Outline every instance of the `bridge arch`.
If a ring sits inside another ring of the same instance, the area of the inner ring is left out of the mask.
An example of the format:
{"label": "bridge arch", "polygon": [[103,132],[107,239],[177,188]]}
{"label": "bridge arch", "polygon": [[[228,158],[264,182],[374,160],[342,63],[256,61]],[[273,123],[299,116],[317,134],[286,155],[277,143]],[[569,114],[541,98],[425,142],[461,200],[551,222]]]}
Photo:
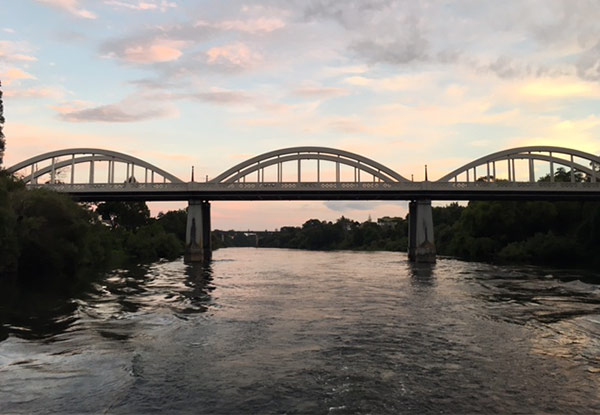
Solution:
{"label": "bridge arch", "polygon": [[375,161],[360,155],[346,151],[327,147],[306,146],[286,148],[268,152],[251,158],[227,170],[210,181],[214,183],[232,183],[244,179],[251,174],[256,173],[258,181],[264,181],[264,169],[271,166],[277,165],[277,181],[282,182],[282,163],[298,161],[298,183],[301,179],[301,160],[317,160],[317,182],[321,182],[320,161],[334,162],[336,166],[336,182],[340,182],[340,165],[350,166],[355,169],[355,181],[360,181],[360,171],[365,172],[372,176],[374,181],[391,182],[408,182],[408,180],[391,169]]}
{"label": "bridge arch", "polygon": [[[48,175],[50,184],[57,183],[57,172],[64,168],[70,168],[70,183],[75,184],[75,165],[88,164],[88,170],[85,176],[88,180],[85,184],[102,183],[116,183],[115,164],[125,164],[126,172],[123,181],[133,181],[143,183],[155,183],[155,176],[162,178],[162,182],[183,183],[180,179],[164,170],[145,161],[130,155],[110,150],[91,148],[73,148],[53,151],[35,156],[14,165],[6,170],[12,174],[21,173],[23,180],[27,183],[34,184],[43,176]],[[104,163],[103,169],[106,174],[106,181],[98,181],[96,163]],[[136,167],[143,170],[143,177],[136,178]]]}
{"label": "bridge arch", "polygon": [[[527,182],[535,182],[535,161],[541,161],[549,164],[550,180],[554,182],[555,165],[569,167],[571,182],[576,182],[576,172],[586,174],[592,182],[600,181],[600,171],[596,171],[600,165],[600,157],[581,151],[562,147],[548,146],[528,146],[509,149],[490,154],[475,160],[460,167],[439,179],[438,182],[462,181],[457,179],[462,175],[466,176],[466,182],[477,181],[477,168],[483,168],[483,173],[479,176],[493,182],[497,177],[496,163],[505,163],[509,182],[516,182],[517,173],[514,160],[528,160]],[[583,160],[583,165],[579,160]]]}

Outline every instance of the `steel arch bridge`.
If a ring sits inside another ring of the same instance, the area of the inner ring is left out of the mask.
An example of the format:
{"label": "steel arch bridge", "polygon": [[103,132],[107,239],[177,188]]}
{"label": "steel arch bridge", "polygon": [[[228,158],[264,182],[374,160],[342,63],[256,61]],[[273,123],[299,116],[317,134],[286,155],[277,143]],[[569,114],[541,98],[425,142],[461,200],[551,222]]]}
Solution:
{"label": "steel arch bridge", "polygon": [[[30,188],[43,187],[66,193],[81,201],[134,200],[150,201],[159,200],[188,200],[185,262],[201,262],[211,257],[210,201],[217,200],[409,200],[409,232],[408,255],[410,260],[418,262],[435,262],[435,251],[431,200],[600,200],[600,157],[574,149],[546,146],[529,146],[500,151],[470,162],[435,181],[412,182],[389,168],[366,157],[346,151],[323,147],[295,147],[268,152],[240,163],[207,182],[186,182],[150,163],[129,155],[108,150],[86,148],[60,150],[39,155],[12,166],[8,171],[23,178]],[[316,160],[316,180],[303,180],[302,162]],[[322,181],[321,164],[327,163],[334,167],[335,181]],[[536,181],[536,168],[541,162],[549,166],[548,181]],[[283,164],[296,164],[297,174],[294,180],[284,181]],[[354,169],[353,181],[342,181],[341,167]],[[277,170],[275,180],[265,180],[265,173],[272,168]],[[69,171],[70,178],[66,184],[63,179],[64,169]],[[560,181],[554,181],[557,172],[563,173]],[[77,173],[76,166],[88,169]],[[569,181],[564,181],[564,174],[569,174]],[[120,166],[123,171],[119,174],[115,166]]]}
{"label": "steel arch bridge", "polygon": [[[551,200],[600,200],[600,157],[579,150],[548,146],[534,146],[514,148],[493,153],[470,162],[445,175],[436,181],[412,182],[390,168],[361,155],[328,147],[306,146],[276,150],[253,157],[230,168],[207,182],[185,182],[174,175],[152,164],[133,156],[109,150],[89,148],[64,149],[46,153],[25,160],[9,168],[9,172],[21,176],[29,187],[45,187],[70,194],[81,201],[124,200],[312,200],[404,200],[423,199],[446,200],[524,200],[536,199]],[[570,176],[570,182],[554,182],[554,176],[561,168]],[[549,182],[535,181],[544,165],[549,176]],[[353,171],[352,180],[343,180],[342,169]],[[292,168],[291,178],[284,179],[284,165]],[[304,163],[313,160],[312,171]],[[333,180],[324,180],[327,171]]]}

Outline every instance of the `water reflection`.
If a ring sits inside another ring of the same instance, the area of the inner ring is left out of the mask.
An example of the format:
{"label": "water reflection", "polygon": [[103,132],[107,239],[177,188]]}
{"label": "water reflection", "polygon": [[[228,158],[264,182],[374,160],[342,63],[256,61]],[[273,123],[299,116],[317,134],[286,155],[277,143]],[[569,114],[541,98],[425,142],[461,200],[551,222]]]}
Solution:
{"label": "water reflection", "polygon": [[83,320],[101,322],[95,330],[103,337],[116,340],[125,340],[129,338],[128,331],[125,327],[135,314],[157,312],[165,308],[182,318],[189,314],[206,312],[211,302],[211,293],[213,289],[213,263],[187,265],[183,270],[179,261],[171,263],[160,263],[115,270],[89,283],[68,290],[37,287],[24,287],[15,283],[11,284],[3,283],[0,287],[0,341],[6,340],[11,335],[22,339],[53,341],[58,336],[67,332],[80,329],[79,325]]}
{"label": "water reflection", "polygon": [[216,288],[212,285],[213,277],[213,265],[211,261],[199,264],[190,264],[186,265],[185,272],[186,277],[185,284],[189,289],[179,293],[188,300],[191,307],[188,307],[180,312],[187,314],[197,312],[204,312],[208,309],[208,305],[211,301],[210,293]]}
{"label": "water reflection", "polygon": [[[200,411],[207,413],[513,413],[520,412],[600,413],[599,378],[600,323],[599,288],[571,279],[565,282],[550,275],[548,270],[536,272],[442,259],[435,265],[406,263],[394,253],[328,253],[234,248],[216,252],[214,263],[185,266],[181,260],[110,272],[77,299],[60,303],[67,308],[45,306],[56,331],[68,331],[51,343],[19,339],[18,332],[0,343],[0,413],[24,412],[87,413],[192,413]],[[547,323],[533,317],[560,310],[584,311],[588,314]],[[74,321],[60,328],[60,316]],[[19,297],[29,304],[36,299]]]}
{"label": "water reflection", "polygon": [[425,287],[429,287],[433,286],[435,282],[434,273],[437,264],[425,263],[419,263],[409,262],[409,272],[411,279],[411,284],[415,286]]}
{"label": "water reflection", "polygon": [[544,324],[550,324],[599,312],[600,299],[596,286],[574,279],[563,279],[539,270],[522,269],[512,268],[510,272],[502,271],[478,275],[479,284],[472,286],[473,295],[481,299],[486,306],[501,318],[507,321],[520,324],[526,324],[534,320]]}
{"label": "water reflection", "polygon": [[77,304],[73,297],[78,293],[74,290],[60,290],[55,287],[39,286],[24,286],[18,283],[5,281],[0,284],[0,342],[12,335],[29,340],[47,340],[56,334],[72,330],[77,320],[75,313],[77,309]]}

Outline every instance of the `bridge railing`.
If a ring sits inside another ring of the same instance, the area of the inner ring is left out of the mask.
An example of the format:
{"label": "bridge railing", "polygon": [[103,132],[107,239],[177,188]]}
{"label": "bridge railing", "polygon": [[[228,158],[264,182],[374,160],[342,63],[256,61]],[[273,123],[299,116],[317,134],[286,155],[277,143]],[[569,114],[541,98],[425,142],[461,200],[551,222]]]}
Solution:
{"label": "bridge railing", "polygon": [[403,182],[399,183],[379,182],[266,182],[260,183],[252,182],[216,183],[212,182],[166,183],[105,183],[83,184],[29,184],[28,188],[45,188],[67,193],[104,192],[168,192],[221,191],[261,191],[266,192],[289,191],[319,191],[323,192],[334,191],[358,192],[371,190],[394,191],[452,191],[479,190],[504,191],[510,190],[522,192],[559,191],[579,190],[600,191],[600,182],[501,182]]}

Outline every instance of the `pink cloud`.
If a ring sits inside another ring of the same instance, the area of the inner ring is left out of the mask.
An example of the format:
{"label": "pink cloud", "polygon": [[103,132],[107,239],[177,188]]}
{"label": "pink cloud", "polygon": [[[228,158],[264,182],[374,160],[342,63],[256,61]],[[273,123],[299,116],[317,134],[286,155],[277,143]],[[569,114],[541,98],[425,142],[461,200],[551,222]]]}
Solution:
{"label": "pink cloud", "polygon": [[37,2],[51,6],[65,11],[73,15],[81,18],[92,19],[96,18],[95,14],[87,10],[80,7],[78,0],[36,0]]}
{"label": "pink cloud", "polygon": [[179,59],[183,53],[181,49],[184,45],[184,42],[180,41],[162,40],[158,40],[150,44],[140,44],[128,47],[123,51],[122,58],[127,61],[140,64],[147,64],[172,61]]}
{"label": "pink cloud", "polygon": [[83,133],[79,130],[74,131],[64,128],[54,128],[47,126],[39,126],[12,122],[5,124],[4,131],[7,143],[7,151],[4,158],[5,166],[11,166],[28,158],[51,151],[69,148],[104,148],[136,156],[164,169],[177,176],[184,178],[189,177],[189,166],[181,161],[186,157],[175,153],[161,153],[141,150],[148,144],[143,140],[139,140],[130,136],[114,135],[105,135],[93,133]]}
{"label": "pink cloud", "polygon": [[106,0],[104,3],[107,5],[114,6],[120,8],[124,8],[132,10],[142,11],[157,10],[164,12],[170,8],[177,8],[177,3],[164,0],[160,2],[150,2],[144,1],[130,2],[114,0]]}
{"label": "pink cloud", "polygon": [[96,122],[119,123],[134,122],[152,120],[168,117],[172,117],[178,115],[178,110],[172,103],[167,100],[158,99],[156,94],[143,93],[140,92],[129,95],[119,102],[99,105],[98,104],[81,101],[64,102],[58,105],[50,107],[58,112],[62,120],[70,122]]}
{"label": "pink cloud", "polygon": [[67,114],[72,112],[81,110],[92,105],[93,104],[87,101],[77,100],[68,102],[64,102],[50,107],[55,110],[60,114]]}
{"label": "pink cloud", "polygon": [[243,20],[225,20],[215,25],[224,30],[232,30],[254,34],[261,33],[269,33],[282,28],[285,27],[285,22],[280,19],[274,18],[257,18],[259,19]]}
{"label": "pink cloud", "polygon": [[246,68],[254,66],[263,58],[257,53],[253,52],[245,45],[241,43],[237,43],[235,44],[231,44],[220,47],[215,47],[210,49],[206,52],[207,58],[207,62],[212,65],[217,65],[229,67],[235,67]]}
{"label": "pink cloud", "polygon": [[313,86],[306,86],[295,89],[292,94],[307,98],[328,98],[342,96],[347,95],[348,91],[344,89],[340,88],[333,87]]}
{"label": "pink cloud", "polygon": [[63,91],[57,88],[49,88],[44,87],[40,88],[30,88],[21,90],[15,89],[6,91],[5,97],[18,98],[48,98],[59,99],[63,97],[64,95]]}
{"label": "pink cloud", "polygon": [[201,27],[217,29],[223,31],[234,31],[252,34],[264,34],[273,32],[286,26],[283,20],[276,18],[268,18],[260,17],[262,18],[243,20],[226,20],[215,22],[211,22],[203,20],[197,21],[194,26],[197,27]]}
{"label": "pink cloud", "polygon": [[17,68],[12,68],[0,74],[0,79],[4,80],[6,85],[10,85],[13,81],[29,79],[36,79],[34,76]]}
{"label": "pink cloud", "polygon": [[28,51],[30,48],[26,42],[0,41],[0,60],[10,61],[17,62],[30,62],[37,61],[37,58],[23,53],[24,51]]}

